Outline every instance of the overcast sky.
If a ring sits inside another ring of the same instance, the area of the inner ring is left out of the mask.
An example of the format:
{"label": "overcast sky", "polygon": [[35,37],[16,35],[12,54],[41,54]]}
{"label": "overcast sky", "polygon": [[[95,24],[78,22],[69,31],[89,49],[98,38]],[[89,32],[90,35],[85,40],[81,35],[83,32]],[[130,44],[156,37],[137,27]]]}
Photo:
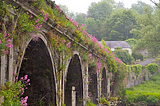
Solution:
{"label": "overcast sky", "polygon": [[[75,12],[83,13],[87,13],[88,7],[90,6],[91,2],[98,2],[102,0],[54,0],[56,4],[60,4],[65,5],[67,6],[70,12],[72,12],[77,13]],[[131,4],[136,3],[138,0],[113,0],[116,2],[120,2],[119,1],[123,2],[125,7],[128,8],[132,7],[131,6]],[[144,2],[151,5],[155,5],[149,0],[139,0],[140,1]],[[154,0],[153,1],[157,2],[160,0]]]}

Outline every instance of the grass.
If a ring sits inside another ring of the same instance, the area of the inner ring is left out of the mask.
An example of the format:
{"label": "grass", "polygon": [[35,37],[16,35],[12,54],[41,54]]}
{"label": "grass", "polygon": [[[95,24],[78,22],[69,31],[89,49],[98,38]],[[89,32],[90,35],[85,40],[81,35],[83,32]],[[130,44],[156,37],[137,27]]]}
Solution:
{"label": "grass", "polygon": [[153,76],[147,81],[143,81],[142,84],[140,84],[134,87],[130,88],[128,88],[126,93],[128,94],[133,93],[131,94],[136,93],[159,93],[160,95],[160,71],[158,74]]}
{"label": "grass", "polygon": [[[151,77],[150,78],[148,81],[141,82],[143,83],[131,88],[127,88],[126,95],[127,93],[127,98],[126,102],[127,104],[131,104],[140,102],[148,104],[150,103],[157,104],[158,102],[159,99],[160,101],[160,72],[158,72],[158,74]],[[143,97],[145,99],[141,100],[143,99],[139,99]]]}

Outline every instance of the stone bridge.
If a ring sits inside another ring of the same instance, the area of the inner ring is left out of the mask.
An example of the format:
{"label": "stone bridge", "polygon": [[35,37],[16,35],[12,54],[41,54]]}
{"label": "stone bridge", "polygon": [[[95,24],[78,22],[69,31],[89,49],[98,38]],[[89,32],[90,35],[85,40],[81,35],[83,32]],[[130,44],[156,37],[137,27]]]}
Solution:
{"label": "stone bridge", "polygon": [[[98,67],[95,67],[95,62],[97,65],[100,61],[105,59],[105,57],[95,50],[90,50],[86,43],[80,42],[75,42],[75,33],[71,30],[67,30],[64,28],[57,25],[53,20],[48,17],[47,21],[43,22],[41,28],[37,31],[28,32],[26,36],[24,33],[19,34],[19,36],[15,38],[11,38],[11,42],[13,43],[13,47],[9,48],[9,53],[7,54],[1,55],[0,78],[0,85],[4,85],[6,81],[12,81],[16,80],[16,76],[19,79],[25,75],[27,75],[30,80],[31,84],[25,92],[24,95],[29,97],[27,102],[29,106],[34,106],[38,105],[42,100],[45,106],[52,104],[54,106],[62,106],[64,102],[68,106],[85,106],[88,99],[90,96],[92,103],[98,104],[100,98],[102,93],[106,98],[110,91],[110,80],[107,76],[108,70],[107,72],[108,67],[105,62],[100,65],[99,71],[96,71]],[[23,3],[23,0],[4,0],[5,3],[14,7],[14,9],[8,8],[9,12],[13,17],[15,22],[18,16],[14,10],[21,8],[21,10],[27,12],[35,17],[36,17],[43,13],[39,11],[34,7],[27,3]],[[55,45],[61,43],[66,45],[65,49]],[[18,75],[13,74],[15,71]],[[61,40],[56,42],[59,38]],[[63,39],[60,38],[65,38],[65,42]],[[52,38],[55,42],[50,39]],[[8,20],[6,18],[6,23]]]}

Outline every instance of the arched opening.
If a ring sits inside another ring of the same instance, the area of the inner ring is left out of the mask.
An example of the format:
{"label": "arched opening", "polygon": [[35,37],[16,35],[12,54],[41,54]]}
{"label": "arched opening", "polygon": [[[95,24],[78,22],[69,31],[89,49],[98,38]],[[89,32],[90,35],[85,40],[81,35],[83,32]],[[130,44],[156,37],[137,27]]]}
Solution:
{"label": "arched opening", "polygon": [[102,71],[102,76],[101,87],[102,91],[101,92],[104,97],[107,97],[107,77],[106,79],[107,75],[106,77],[106,71],[104,67]]}
{"label": "arched opening", "polygon": [[97,77],[96,68],[94,67],[89,67],[88,70],[89,77],[88,81],[89,79],[88,92],[90,99],[91,97],[91,102],[95,104],[98,104],[98,99],[97,101],[98,97],[98,94],[97,83],[98,85],[97,81]]}
{"label": "arched opening", "polygon": [[72,86],[76,87],[75,88],[76,94],[76,106],[83,106],[83,88],[82,73],[80,61],[78,55],[74,55],[74,56],[71,60],[68,68],[66,81],[65,88],[65,102],[66,106],[71,106],[72,98],[71,92],[72,90]]}
{"label": "arched opening", "polygon": [[25,75],[28,75],[29,80],[30,78],[30,82],[31,84],[27,87],[29,88],[25,91],[24,96],[28,96],[29,97],[27,102],[28,104],[28,106],[47,106],[51,105],[52,106],[56,106],[56,93],[54,77],[52,64],[50,55],[46,46],[42,40],[40,39],[37,40],[39,41],[31,41],[26,49],[23,61],[22,60],[21,68],[19,74],[19,79]]}

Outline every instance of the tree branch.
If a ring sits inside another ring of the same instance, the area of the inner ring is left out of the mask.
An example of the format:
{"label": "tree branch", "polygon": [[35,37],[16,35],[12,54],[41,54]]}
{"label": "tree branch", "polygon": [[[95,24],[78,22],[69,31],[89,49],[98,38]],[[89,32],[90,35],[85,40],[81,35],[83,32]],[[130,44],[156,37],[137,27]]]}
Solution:
{"label": "tree branch", "polygon": [[153,2],[155,1],[150,0],[151,2],[155,4],[159,9],[160,7],[157,3]]}

